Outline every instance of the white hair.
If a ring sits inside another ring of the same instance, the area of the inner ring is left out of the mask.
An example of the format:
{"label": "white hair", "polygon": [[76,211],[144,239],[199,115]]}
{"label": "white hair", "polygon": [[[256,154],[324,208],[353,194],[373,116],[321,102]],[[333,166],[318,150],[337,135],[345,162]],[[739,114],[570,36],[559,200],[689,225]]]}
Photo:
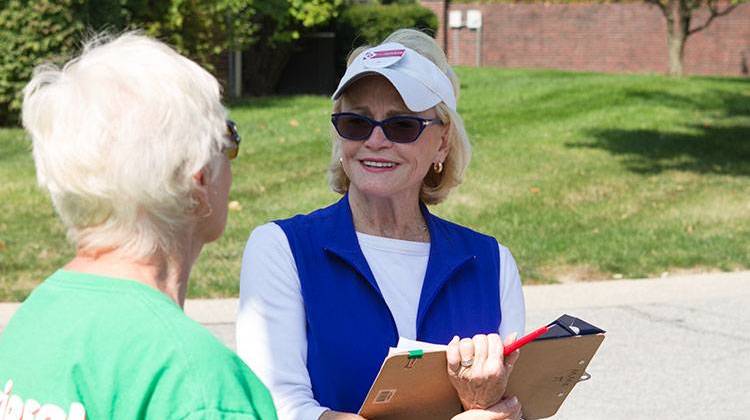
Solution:
{"label": "white hair", "polygon": [[[444,162],[444,170],[437,174],[433,169],[429,170],[424,179],[420,191],[420,199],[427,204],[436,204],[445,200],[451,191],[462,183],[465,171],[471,161],[471,146],[461,117],[458,112],[449,108],[443,101],[434,107],[438,117],[444,124],[451,124],[448,133],[448,153]],[[416,51],[431,61],[449,77],[458,101],[460,90],[460,83],[457,76],[450,66],[444,53],[433,38],[422,32],[412,29],[399,29],[388,36],[383,42],[397,42]],[[348,190],[350,181],[340,164],[341,153],[341,140],[335,130],[331,127],[332,146],[331,159],[328,170],[328,184],[333,191],[344,195]],[[348,59],[348,66],[363,51],[371,46],[365,45],[352,51]],[[333,112],[340,112],[342,108],[342,100],[347,95],[346,91],[333,103]]]}
{"label": "white hair", "polygon": [[83,250],[110,249],[138,258],[161,252],[171,252],[179,246],[175,236],[194,218],[192,209],[197,205],[192,193],[194,187],[193,174],[204,168],[214,177],[222,161],[218,157],[226,143],[226,111],[220,101],[220,87],[215,78],[197,64],[182,56],[165,44],[135,32],[128,32],[116,37],[102,35],[88,42],[80,55],[60,68],[50,64],[37,67],[31,80],[25,88],[22,115],[23,126],[31,135],[38,184],[49,192],[55,208],[67,229],[69,239]]}

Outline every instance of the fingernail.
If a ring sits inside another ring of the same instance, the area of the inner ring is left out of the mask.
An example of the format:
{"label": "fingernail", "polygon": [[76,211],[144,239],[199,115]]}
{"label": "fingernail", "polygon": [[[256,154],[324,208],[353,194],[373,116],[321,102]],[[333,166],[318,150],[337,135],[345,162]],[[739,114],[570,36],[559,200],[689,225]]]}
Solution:
{"label": "fingernail", "polygon": [[519,402],[516,396],[513,396],[511,399],[510,403],[512,406],[516,406],[520,403]]}
{"label": "fingernail", "polygon": [[455,335],[450,342],[451,343],[457,342],[459,340],[459,336],[457,335]]}

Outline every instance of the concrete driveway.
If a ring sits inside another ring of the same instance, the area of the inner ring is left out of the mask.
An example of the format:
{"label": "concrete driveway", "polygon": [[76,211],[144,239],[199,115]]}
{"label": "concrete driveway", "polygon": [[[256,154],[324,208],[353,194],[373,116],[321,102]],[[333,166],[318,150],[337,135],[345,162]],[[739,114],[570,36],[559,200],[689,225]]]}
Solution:
{"label": "concrete driveway", "polygon": [[750,272],[652,280],[617,281],[529,287],[525,289],[527,300],[527,323],[529,327],[552,320],[561,313],[568,313],[591,322],[607,331],[605,340],[589,367],[591,380],[578,384],[555,418],[569,419],[750,419]]}
{"label": "concrete driveway", "polygon": [[[750,419],[750,272],[695,275],[660,279],[624,280],[524,287],[527,306],[527,330],[548,323],[564,313],[584,319],[608,331],[599,351],[589,366],[590,380],[578,384],[555,417],[559,419]],[[186,303],[186,313],[209,328],[222,341],[234,349],[234,321],[237,303],[236,299],[191,300]],[[18,305],[0,304],[0,331]]]}

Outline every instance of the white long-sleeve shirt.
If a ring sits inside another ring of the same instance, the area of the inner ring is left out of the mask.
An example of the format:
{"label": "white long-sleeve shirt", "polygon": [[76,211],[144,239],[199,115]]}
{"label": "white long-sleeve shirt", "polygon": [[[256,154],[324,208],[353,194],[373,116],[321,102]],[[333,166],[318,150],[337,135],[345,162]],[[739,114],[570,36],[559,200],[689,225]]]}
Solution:
{"label": "white long-sleeve shirt", "polygon": [[[315,420],[326,410],[314,399],[307,367],[307,348],[305,311],[297,268],[286,236],[281,228],[273,222],[257,227],[251,234],[244,252],[241,271],[240,296],[236,335],[238,353],[270,390],[277,408],[279,420]],[[430,244],[393,239],[357,233],[359,244],[397,326],[399,336],[416,340],[416,317],[420,294],[429,256]],[[514,332],[522,334],[525,327],[525,307],[519,274],[515,261],[507,248],[498,243],[500,255],[500,305],[503,315],[497,332],[504,337]]]}

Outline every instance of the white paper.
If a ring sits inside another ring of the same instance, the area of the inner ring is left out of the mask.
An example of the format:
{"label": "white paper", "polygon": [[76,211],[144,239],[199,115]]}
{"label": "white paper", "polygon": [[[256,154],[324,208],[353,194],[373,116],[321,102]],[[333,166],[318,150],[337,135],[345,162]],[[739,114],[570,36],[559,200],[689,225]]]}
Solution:
{"label": "white paper", "polygon": [[414,340],[402,337],[400,337],[396,347],[391,347],[389,350],[389,356],[393,354],[400,353],[404,353],[412,350],[435,351],[444,351],[448,348],[444,345]]}

